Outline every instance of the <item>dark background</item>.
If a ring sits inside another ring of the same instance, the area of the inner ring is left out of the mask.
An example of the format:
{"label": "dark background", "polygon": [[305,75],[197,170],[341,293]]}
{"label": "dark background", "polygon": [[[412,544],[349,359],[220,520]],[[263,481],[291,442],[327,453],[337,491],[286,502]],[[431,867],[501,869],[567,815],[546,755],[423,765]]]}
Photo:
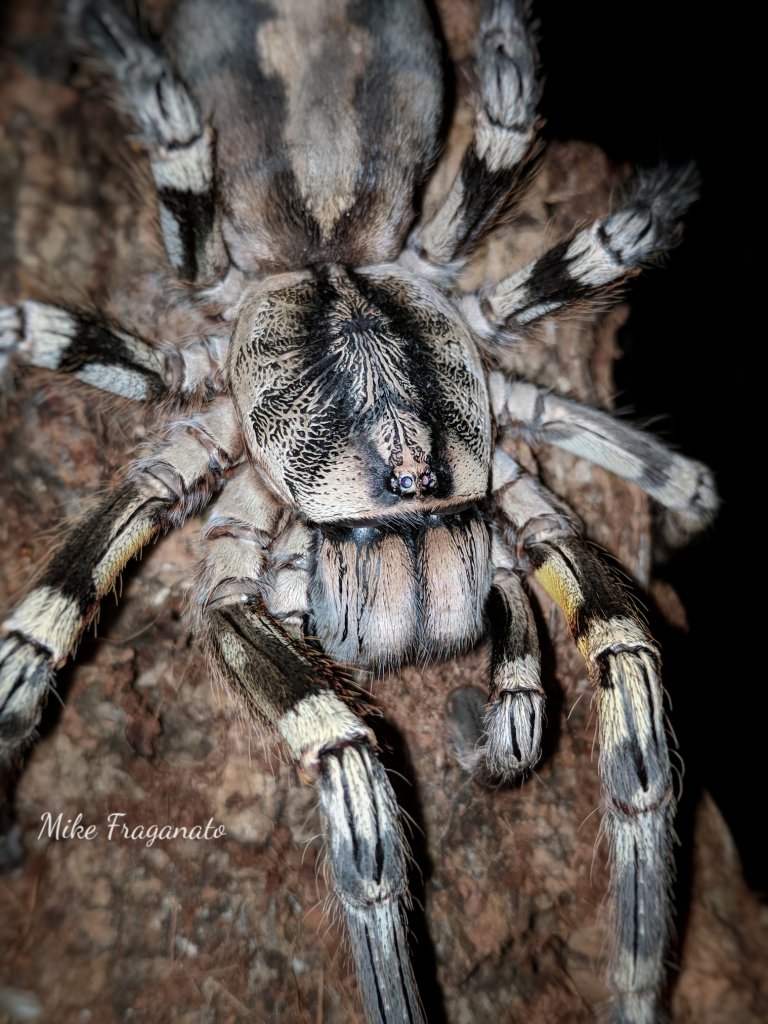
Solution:
{"label": "dark background", "polygon": [[679,591],[690,619],[690,642],[665,644],[666,675],[673,702],[673,720],[685,762],[684,794],[690,803],[703,785],[714,795],[737,840],[749,883],[764,893],[768,890],[768,847],[759,817],[765,805],[768,699],[762,638],[766,631],[750,589],[760,585],[764,559],[757,488],[764,474],[764,432],[757,413],[763,402],[757,352],[764,332],[758,323],[764,267],[762,169],[758,154],[757,98],[762,94],[764,55],[757,52],[761,34],[739,3],[725,7],[717,21],[692,2],[597,2],[578,4],[544,0],[533,5],[540,21],[541,56],[546,77],[543,107],[550,139],[581,138],[598,143],[616,161],[651,167],[663,160],[675,165],[694,160],[702,177],[701,200],[687,218],[686,239],[663,270],[645,274],[628,292],[634,314],[619,338],[625,356],[617,365],[617,404],[678,449],[713,466],[724,506],[710,535],[675,558],[661,572]]}

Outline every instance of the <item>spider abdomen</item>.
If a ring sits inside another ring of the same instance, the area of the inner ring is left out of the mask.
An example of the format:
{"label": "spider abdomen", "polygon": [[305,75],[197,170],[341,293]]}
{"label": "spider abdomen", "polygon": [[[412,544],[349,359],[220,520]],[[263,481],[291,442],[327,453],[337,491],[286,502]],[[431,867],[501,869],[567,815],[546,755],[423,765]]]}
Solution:
{"label": "spider abdomen", "polygon": [[414,194],[437,156],[442,102],[442,80],[439,49],[425,8],[408,0],[388,0],[387,5],[357,4],[352,11],[343,0],[320,4],[286,0],[256,6],[230,0],[216,3],[216,29],[212,33],[210,4],[205,0],[180,2],[170,50],[179,71],[216,131],[222,191],[228,204],[224,230],[229,250],[240,268],[290,269],[323,262],[368,264],[396,257],[414,215]]}

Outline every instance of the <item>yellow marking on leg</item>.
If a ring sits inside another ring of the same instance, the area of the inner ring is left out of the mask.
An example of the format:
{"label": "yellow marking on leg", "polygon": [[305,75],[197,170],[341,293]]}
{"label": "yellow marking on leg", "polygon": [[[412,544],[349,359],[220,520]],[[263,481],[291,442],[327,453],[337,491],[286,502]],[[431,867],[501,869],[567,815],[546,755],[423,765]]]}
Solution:
{"label": "yellow marking on leg", "polygon": [[559,555],[553,553],[547,559],[535,572],[535,577],[565,614],[570,630],[575,631],[577,615],[584,602],[584,595],[572,573],[564,563]]}
{"label": "yellow marking on leg", "polygon": [[[117,578],[130,560],[137,556],[159,531],[161,525],[157,522],[155,514],[142,516],[130,524],[124,532],[121,527],[110,544],[104,556],[94,567],[92,576],[97,597],[99,600],[111,590]],[[142,498],[141,504],[147,500]],[[129,514],[134,514],[132,509]]]}

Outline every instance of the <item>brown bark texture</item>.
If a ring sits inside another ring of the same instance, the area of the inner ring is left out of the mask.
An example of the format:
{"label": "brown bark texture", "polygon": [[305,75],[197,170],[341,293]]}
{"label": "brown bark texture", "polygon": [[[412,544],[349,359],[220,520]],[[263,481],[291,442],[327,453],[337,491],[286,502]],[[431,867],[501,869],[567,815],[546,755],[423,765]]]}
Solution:
{"label": "brown bark texture", "polygon": [[[62,671],[16,793],[22,863],[0,877],[0,1022],[17,1020],[25,999],[40,1007],[39,1021],[168,1024],[349,1024],[362,1020],[340,926],[328,905],[316,796],[274,747],[253,734],[225,693],[212,687],[202,653],[191,636],[190,594],[199,519],[161,540],[122,580],[120,607],[106,600],[96,638],[83,638],[76,664]],[[524,784],[490,792],[477,784],[457,762],[446,712],[456,690],[485,687],[488,650],[371,683],[382,717],[372,720],[401,802],[413,820],[414,948],[430,1022],[592,1021],[607,997],[599,972],[609,917],[601,905],[607,877],[606,852],[599,840],[600,806],[590,682],[558,612],[536,592],[549,704],[543,761]],[[126,119],[104,101],[97,75],[63,37],[55,3],[30,0],[7,7],[0,90],[1,288],[4,303],[26,298],[96,306],[143,335],[182,341],[196,331],[196,318],[182,308],[162,251],[146,165]],[[7,395],[2,423],[3,548],[0,605],[5,610],[27,587],[68,517],[75,516],[114,478],[153,424],[152,413],[40,372],[25,374]],[[768,1018],[768,935],[757,902],[743,885],[733,843],[714,804],[704,796],[682,824],[677,949],[669,1011],[674,1022],[747,1024]],[[605,206],[619,172],[593,146],[554,143],[516,223],[492,238],[468,269],[467,286],[499,276]],[[648,502],[638,490],[562,453],[516,451],[582,517],[587,535],[620,562],[644,595],[679,630],[686,620],[672,593],[651,583],[652,523]],[[543,328],[515,357],[514,369],[555,390],[610,409],[616,331],[627,311],[620,307]],[[129,825],[222,823],[225,838],[144,842],[107,836],[108,813],[121,812]],[[448,43],[463,82],[472,17],[471,5],[443,3]],[[470,113],[461,103],[430,202],[446,187],[470,127]],[[57,841],[39,833],[46,811],[98,826],[94,840]]]}

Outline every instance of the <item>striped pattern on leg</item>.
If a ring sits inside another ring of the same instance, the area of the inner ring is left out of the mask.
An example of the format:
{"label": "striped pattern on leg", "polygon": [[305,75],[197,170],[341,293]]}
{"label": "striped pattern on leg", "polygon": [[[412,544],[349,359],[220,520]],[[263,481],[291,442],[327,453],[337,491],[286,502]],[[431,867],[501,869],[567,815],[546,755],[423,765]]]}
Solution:
{"label": "striped pattern on leg", "polygon": [[540,654],[537,632],[529,602],[518,577],[507,568],[495,567],[494,582],[488,608],[492,640],[490,702],[485,714],[484,729],[485,768],[492,779],[510,780],[531,770],[540,757],[545,704],[545,695],[540,679]]}
{"label": "striped pattern on leg", "polygon": [[658,993],[663,974],[663,959],[668,939],[671,832],[675,804],[666,735],[658,652],[617,581],[591,549],[579,540],[568,538],[527,548],[535,577],[565,613],[572,634],[584,656],[596,688],[600,745],[599,767],[605,803],[603,829],[612,850],[611,899],[616,925],[616,939],[609,976],[616,993],[615,1019],[626,1024],[654,1024],[658,1019]]}
{"label": "striped pattern on leg", "polygon": [[536,168],[540,149],[536,136],[540,120],[536,110],[541,90],[537,74],[537,54],[526,4],[499,0],[486,0],[482,8],[476,65],[474,134],[448,196],[433,218],[414,232],[410,247],[430,264],[445,265],[465,260],[491,230],[507,220]]}
{"label": "striped pattern on leg", "polygon": [[538,258],[524,265],[497,284],[464,300],[464,309],[473,327],[490,351],[508,343],[500,331],[516,332],[546,316],[564,314],[586,301],[592,301],[608,294],[646,266],[658,261],[682,237],[679,220],[697,197],[698,180],[694,170],[688,166],[677,172],[663,168],[640,175],[631,183],[616,210],[562,241]]}
{"label": "striped pattern on leg", "polygon": [[627,593],[596,552],[576,535],[564,515],[549,502],[545,489],[522,473],[513,460],[497,452],[493,482],[499,508],[506,521],[504,540],[511,558],[528,569],[564,613],[571,632],[584,657],[596,689],[600,746],[599,767],[604,803],[603,830],[609,841],[612,855],[610,899],[616,926],[616,941],[609,969],[609,980],[616,994],[614,1019],[622,1024],[654,1024],[658,1019],[658,995],[663,976],[663,960],[668,938],[672,824],[675,806],[663,708],[663,697],[657,648],[639,618]]}
{"label": "striped pattern on leg", "polygon": [[168,344],[152,343],[124,331],[97,314],[82,310],[70,310],[48,304],[28,301],[19,305],[0,308],[0,375],[13,362],[66,374],[92,386],[122,397],[139,401],[168,397],[184,400],[209,398],[214,392],[215,353],[212,341],[204,340],[179,349]]}
{"label": "striped pattern on leg", "polygon": [[33,737],[52,678],[53,670],[71,656],[83,631],[96,616],[101,599],[113,589],[125,565],[164,529],[179,524],[205,504],[219,485],[223,471],[237,459],[240,433],[231,406],[223,403],[204,416],[172,426],[164,442],[131,468],[128,478],[71,529],[47,565],[36,587],[12,612],[0,629],[0,763],[11,758]]}
{"label": "striped pattern on leg", "polygon": [[503,431],[523,438],[530,444],[550,444],[600,466],[637,485],[655,501],[675,515],[666,539],[672,541],[676,534],[680,540],[710,523],[719,507],[713,474],[705,465],[675,453],[655,438],[606,413],[564,398],[525,382],[511,380],[501,373],[493,373],[488,377],[491,402],[496,422]]}
{"label": "striped pattern on leg", "polygon": [[160,221],[168,256],[182,279],[197,284],[207,284],[222,276],[228,268],[229,260],[223,240],[216,183],[214,132],[202,121],[197,105],[181,81],[175,77],[167,57],[139,33],[136,27],[117,5],[107,0],[86,4],[83,15],[83,30],[90,43],[98,51],[120,86],[123,96],[140,125],[149,153],[151,166],[160,204]]}
{"label": "striped pattern on leg", "polygon": [[419,999],[408,954],[403,904],[407,897],[407,852],[394,793],[376,755],[373,735],[339,694],[347,684],[343,672],[305,641],[301,627],[308,611],[306,561],[311,543],[308,529],[292,521],[287,511],[247,466],[237,477],[229,481],[205,528],[206,557],[200,575],[199,595],[205,644],[221,677],[249,717],[278,733],[305,780],[316,782],[327,830],[334,891],[342,907],[368,1019],[376,1024],[422,1021]]}
{"label": "striped pattern on leg", "polygon": [[305,779],[316,781],[327,832],[334,891],[343,911],[367,1019],[374,1024],[416,1024],[423,1021],[418,994],[408,955],[403,903],[407,897],[407,853],[395,797],[385,772],[375,756],[373,735],[335,691],[344,684],[343,676],[331,663],[304,642],[295,640],[255,602],[232,601],[205,612],[203,623],[207,647],[226,684],[251,717],[272,727],[281,737]]}

